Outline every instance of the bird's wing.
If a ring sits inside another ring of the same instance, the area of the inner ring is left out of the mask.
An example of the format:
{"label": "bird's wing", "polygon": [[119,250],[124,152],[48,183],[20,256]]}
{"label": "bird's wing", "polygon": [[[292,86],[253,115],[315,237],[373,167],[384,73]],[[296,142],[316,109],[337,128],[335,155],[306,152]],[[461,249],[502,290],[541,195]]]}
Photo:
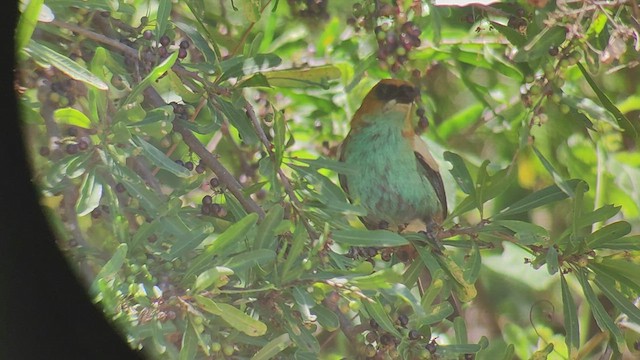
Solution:
{"label": "bird's wing", "polygon": [[442,221],[446,217],[448,212],[445,192],[442,178],[438,169],[438,164],[432,156],[428,149],[427,145],[418,135],[414,135],[413,149],[419,164],[424,171],[429,181],[435,190],[437,196],[442,206]]}

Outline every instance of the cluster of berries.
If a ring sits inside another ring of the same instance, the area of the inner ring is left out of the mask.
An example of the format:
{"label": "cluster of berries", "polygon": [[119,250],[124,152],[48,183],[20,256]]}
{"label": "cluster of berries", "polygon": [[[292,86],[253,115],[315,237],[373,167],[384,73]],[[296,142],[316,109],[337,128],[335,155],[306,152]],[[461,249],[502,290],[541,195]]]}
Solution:
{"label": "cluster of berries", "polygon": [[[390,333],[382,329],[375,320],[370,319],[369,324],[369,328],[366,332],[365,339],[364,355],[369,359],[376,359],[399,358],[396,348],[400,343],[400,340]],[[396,328],[402,333],[411,341],[416,341],[423,340],[424,336],[416,329],[408,329],[409,319],[407,315],[403,314],[399,314],[395,321]],[[422,351],[427,352],[432,356],[437,350],[437,345],[435,340],[430,340],[424,347]]]}
{"label": "cluster of berries", "polygon": [[[89,149],[90,143],[89,137],[85,136],[80,136],[78,128],[72,126],[68,128],[67,133],[68,135],[55,143],[61,147],[64,146],[64,150],[67,154],[71,155],[75,155],[81,151],[85,151]],[[39,150],[39,154],[44,157],[50,156],[51,150],[48,146],[42,146]]]}
{"label": "cluster of berries", "polygon": [[411,50],[420,46],[421,42],[420,38],[421,30],[413,21],[407,21],[401,25],[399,29],[394,29],[388,24],[377,26],[375,29],[376,38],[378,43],[378,50],[377,57],[381,62],[381,66],[385,67],[388,66],[392,72],[398,72],[408,59],[408,55]]}
{"label": "cluster of berries", "polygon": [[570,112],[570,106],[562,102],[562,88],[565,83],[565,73],[567,68],[577,64],[581,57],[581,53],[569,48],[561,49],[556,46],[551,46],[547,52],[552,58],[543,65],[542,69],[543,75],[536,78],[532,73],[525,77],[526,84],[521,95],[521,100],[526,107],[533,107],[535,104],[534,114],[531,120],[532,124],[543,125],[547,120],[547,116],[541,102],[536,100],[541,96],[545,97],[558,108],[561,113],[566,114]]}
{"label": "cluster of berries", "polygon": [[[214,203],[211,195],[206,195],[202,198],[201,205],[201,212],[203,215],[207,215],[222,218],[227,215],[227,211],[225,207],[218,203]],[[214,177],[210,180],[209,185],[212,190],[216,191],[220,184],[219,179]]]}
{"label": "cluster of berries", "polygon": [[43,68],[39,69],[35,72],[38,77],[36,84],[37,88],[37,97],[39,102],[55,108],[61,108],[74,105],[76,98],[86,96],[87,89],[82,82],[71,79],[67,76],[55,68],[51,67],[49,68]]}

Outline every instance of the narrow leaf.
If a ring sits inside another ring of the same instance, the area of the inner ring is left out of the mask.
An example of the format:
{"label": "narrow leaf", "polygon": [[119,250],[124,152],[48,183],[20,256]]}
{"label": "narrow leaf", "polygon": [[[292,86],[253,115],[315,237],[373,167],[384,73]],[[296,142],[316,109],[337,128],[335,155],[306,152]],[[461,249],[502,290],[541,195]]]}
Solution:
{"label": "narrow leaf", "polygon": [[[568,197],[566,192],[560,189],[557,184],[535,192],[516,202],[493,217],[497,219],[503,218],[512,215],[522,213],[541,206],[557,201],[565,199]],[[567,181],[570,189],[574,189],[581,180],[573,179]]]}
{"label": "narrow leaf", "polygon": [[98,283],[99,281],[116,273],[122,266],[126,258],[128,248],[127,244],[120,244],[116,249],[114,253],[101,269],[96,276],[90,287],[90,293],[95,294],[98,288]]}
{"label": "narrow leaf", "polygon": [[631,226],[628,222],[624,221],[619,221],[607,225],[586,237],[585,242],[585,246],[590,249],[595,249],[599,248],[602,244],[611,242],[623,237],[631,232]]}
{"label": "narrow leaf", "polygon": [[255,353],[251,360],[268,360],[272,358],[289,347],[292,343],[290,337],[288,333],[283,333],[270,341],[262,347],[259,351]]}
{"label": "narrow leaf", "polygon": [[579,322],[578,323],[577,307],[572,296],[564,275],[561,273],[561,284],[563,308],[565,333],[566,331],[565,341],[569,350],[569,354],[575,354],[580,347]]}
{"label": "narrow leaf", "polygon": [[177,176],[184,178],[191,176],[191,174],[186,168],[182,166],[177,164],[161,151],[151,144],[147,142],[139,136],[134,135],[132,138],[133,142],[141,148],[143,152],[146,156],[152,163],[158,167],[166,170]]}
{"label": "narrow leaf", "polygon": [[86,215],[98,207],[102,196],[103,186],[96,176],[96,172],[95,168],[86,174],[80,187],[80,193],[76,205],[76,209],[78,216],[82,216]]}
{"label": "narrow leaf", "polygon": [[445,160],[451,163],[453,167],[450,171],[455,180],[463,192],[469,195],[475,195],[475,187],[472,179],[464,161],[459,155],[448,151],[445,151],[443,155]]}
{"label": "narrow leaf", "polygon": [[250,336],[261,336],[265,334],[267,330],[267,326],[262,322],[253,318],[237,308],[231,305],[224,303],[217,303],[210,299],[200,295],[195,295],[194,298],[203,310],[219,316],[234,328]]}
{"label": "narrow leaf", "polygon": [[346,230],[336,230],[332,232],[332,239],[337,243],[348,246],[373,246],[371,245],[387,247],[406,245],[409,244],[408,240],[396,233],[384,230],[369,230],[350,229]]}
{"label": "narrow leaf", "polygon": [[401,337],[399,331],[397,330],[388,314],[384,309],[382,305],[378,300],[374,300],[374,302],[364,301],[363,302],[364,307],[369,315],[377,322],[380,327],[397,337]]}
{"label": "narrow leaf", "polygon": [[95,87],[101,90],[108,90],[108,85],[92,73],[69,58],[58,53],[45,46],[38,43],[30,39],[29,43],[25,49],[26,52],[45,63],[49,63],[70,77],[74,79]]}

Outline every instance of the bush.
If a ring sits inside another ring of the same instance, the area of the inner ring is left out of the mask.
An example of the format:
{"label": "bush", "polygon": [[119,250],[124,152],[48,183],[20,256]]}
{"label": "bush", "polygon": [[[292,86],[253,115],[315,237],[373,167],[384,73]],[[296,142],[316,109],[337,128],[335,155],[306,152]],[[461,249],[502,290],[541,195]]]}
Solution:
{"label": "bush", "polygon": [[[637,7],[634,2],[568,2],[524,1],[486,5],[439,6],[426,2],[231,1],[207,2],[196,0],[162,1],[152,7],[142,0],[31,1],[23,10],[16,37],[20,61],[16,82],[35,177],[61,249],[86,282],[89,293],[135,347],[156,358],[300,359],[323,358],[477,359],[630,357],[639,352],[640,238],[637,234],[639,196]],[[361,206],[349,203],[336,178],[349,171],[336,155],[350,119],[372,85],[384,78],[405,79],[421,90],[414,123],[441,166],[450,213],[440,228],[422,233],[364,229],[357,216],[365,215]]]}

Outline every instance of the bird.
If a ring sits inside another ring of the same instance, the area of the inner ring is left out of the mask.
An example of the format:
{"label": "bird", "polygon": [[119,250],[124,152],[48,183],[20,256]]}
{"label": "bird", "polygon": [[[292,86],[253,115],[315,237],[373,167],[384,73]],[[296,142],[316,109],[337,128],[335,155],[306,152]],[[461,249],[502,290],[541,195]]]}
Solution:
{"label": "bird", "polygon": [[445,191],[438,165],[429,150],[427,145],[414,130],[413,123],[414,105],[419,92],[417,88],[409,82],[398,79],[382,79],[371,89],[354,115],[350,123],[350,130],[339,148],[339,160],[349,167],[350,171],[344,174],[339,174],[339,182],[350,202],[361,206],[367,212],[359,218],[366,228],[371,230],[384,229],[400,232],[415,231],[423,231],[432,235],[447,216],[447,205]]}

